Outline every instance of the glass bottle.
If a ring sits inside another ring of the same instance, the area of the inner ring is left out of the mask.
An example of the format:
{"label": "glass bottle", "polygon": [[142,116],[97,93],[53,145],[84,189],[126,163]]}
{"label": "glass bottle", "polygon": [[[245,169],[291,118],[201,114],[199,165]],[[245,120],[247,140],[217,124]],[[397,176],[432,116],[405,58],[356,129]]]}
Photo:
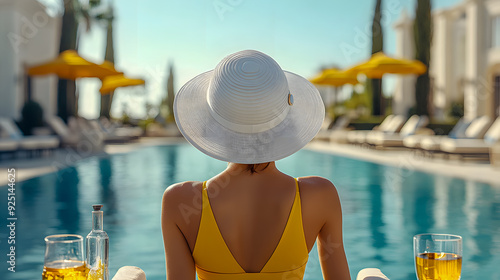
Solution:
{"label": "glass bottle", "polygon": [[92,229],[86,238],[86,264],[88,271],[87,280],[108,280],[109,278],[108,262],[109,256],[109,238],[107,234],[103,229],[103,212],[100,210],[103,205],[93,205],[92,218]]}

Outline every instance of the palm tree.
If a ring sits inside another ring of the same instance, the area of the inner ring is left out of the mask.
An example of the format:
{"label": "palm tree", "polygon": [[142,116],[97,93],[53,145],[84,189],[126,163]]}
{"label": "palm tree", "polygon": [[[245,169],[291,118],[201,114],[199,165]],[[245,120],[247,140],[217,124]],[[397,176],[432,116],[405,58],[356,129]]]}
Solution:
{"label": "palm tree", "polygon": [[[431,18],[431,5],[430,0],[418,0],[417,2],[415,19],[414,24],[415,57],[415,58],[425,64],[428,69],[431,55],[430,50],[432,37],[431,26],[432,25]],[[427,69],[425,73],[417,77],[415,87],[416,109],[416,114],[421,115],[429,115],[429,104],[430,82],[429,73]]]}
{"label": "palm tree", "polygon": [[[90,11],[101,4],[101,0],[89,0],[87,4],[83,4],[77,0],[64,0],[64,13],[62,18],[60,43],[59,52],[62,52],[66,50],[78,50],[78,29],[80,21],[84,21],[88,31],[90,28]],[[57,113],[65,122],[69,116],[77,116],[77,102],[75,81],[59,79],[58,83],[57,100]]]}
{"label": "palm tree", "polygon": [[[77,32],[78,26],[76,18],[75,5],[77,5],[74,1],[68,0],[70,1],[64,1],[64,13],[62,19],[62,25],[59,52],[72,49],[77,50]],[[65,122],[69,116],[76,114],[76,106],[75,81],[59,79],[58,83],[57,102],[57,113]]]}
{"label": "palm tree", "polygon": [[[104,21],[107,26],[107,37],[105,55],[104,59],[113,63],[115,63],[114,49],[113,36],[113,27],[114,13],[113,8],[111,5],[108,11],[100,14],[95,17],[97,20]],[[109,119],[110,117],[110,113],[114,92],[114,90],[108,94],[102,95],[101,96],[100,115]]]}
{"label": "palm tree", "polygon": [[[372,55],[378,52],[383,51],[383,32],[382,28],[381,21],[382,16],[381,11],[382,0],[377,0],[373,19],[372,28]],[[382,79],[371,79],[372,99],[372,115],[379,116],[384,114],[383,108]]]}

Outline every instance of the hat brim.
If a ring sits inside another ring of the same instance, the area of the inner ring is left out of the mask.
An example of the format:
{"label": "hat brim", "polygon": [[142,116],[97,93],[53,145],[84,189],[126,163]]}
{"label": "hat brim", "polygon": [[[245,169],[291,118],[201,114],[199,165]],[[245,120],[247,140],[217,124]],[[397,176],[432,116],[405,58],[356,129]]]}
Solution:
{"label": "hat brim", "polygon": [[220,124],[212,117],[206,96],[213,70],[198,75],[183,86],[176,95],[174,103],[174,116],[179,130],[188,141],[199,150],[211,157],[228,162],[247,164],[265,163],[282,159],[296,152],[302,148],[317,134],[324,120],[325,110],[321,97],[317,89],[308,81],[304,78],[291,72],[284,71],[288,84],[290,92],[293,96],[294,102],[285,118],[281,123],[269,130],[257,133],[241,133],[230,130]]}

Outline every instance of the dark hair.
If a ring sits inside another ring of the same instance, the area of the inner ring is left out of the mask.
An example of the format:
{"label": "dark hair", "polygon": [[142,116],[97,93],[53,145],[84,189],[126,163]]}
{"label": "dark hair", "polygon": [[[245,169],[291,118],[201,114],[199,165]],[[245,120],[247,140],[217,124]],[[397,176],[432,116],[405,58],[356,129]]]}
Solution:
{"label": "dark hair", "polygon": [[[269,166],[270,162],[266,162],[268,163],[251,164],[247,164],[247,166],[246,170],[250,172],[251,174],[258,173],[258,171],[262,171],[266,169]],[[262,165],[265,164],[264,168],[259,166]],[[258,168],[259,167],[261,168]]]}

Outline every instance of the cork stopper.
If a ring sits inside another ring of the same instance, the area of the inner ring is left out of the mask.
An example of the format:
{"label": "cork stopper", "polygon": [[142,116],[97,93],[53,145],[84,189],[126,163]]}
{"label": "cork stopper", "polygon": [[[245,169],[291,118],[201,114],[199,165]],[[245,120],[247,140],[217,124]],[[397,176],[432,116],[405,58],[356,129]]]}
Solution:
{"label": "cork stopper", "polygon": [[94,212],[95,211],[100,211],[100,210],[103,206],[104,205],[95,204],[97,205],[93,205]]}

